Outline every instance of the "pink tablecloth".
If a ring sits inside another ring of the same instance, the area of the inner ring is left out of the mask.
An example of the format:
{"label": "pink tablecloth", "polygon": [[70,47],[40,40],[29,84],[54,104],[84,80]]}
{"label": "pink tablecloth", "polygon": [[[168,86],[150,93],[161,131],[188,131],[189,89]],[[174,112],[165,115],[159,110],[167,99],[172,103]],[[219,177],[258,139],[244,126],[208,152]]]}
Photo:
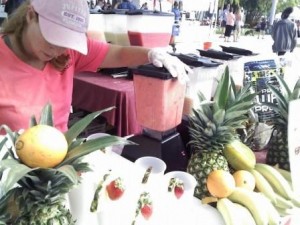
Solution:
{"label": "pink tablecloth", "polygon": [[133,81],[123,78],[113,78],[107,75],[104,75],[100,73],[87,72],[83,72],[76,75],[74,79],[74,85],[72,106],[92,112],[112,106],[116,106],[115,110],[101,114],[107,118],[108,123],[116,127],[118,136],[124,136],[132,134],[137,134],[141,132],[141,128],[136,119],[135,102],[133,83]]}

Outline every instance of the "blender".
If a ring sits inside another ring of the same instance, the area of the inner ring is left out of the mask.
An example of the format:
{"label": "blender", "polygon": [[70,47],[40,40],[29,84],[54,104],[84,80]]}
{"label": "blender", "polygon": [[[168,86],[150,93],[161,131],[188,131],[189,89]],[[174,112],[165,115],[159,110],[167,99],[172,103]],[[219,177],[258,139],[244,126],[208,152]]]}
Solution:
{"label": "blender", "polygon": [[150,64],[148,64],[132,69],[136,104],[137,121],[142,127],[142,133],[131,137],[128,139],[138,145],[126,145],[123,150],[122,156],[132,161],[144,156],[152,156],[160,158],[166,163],[167,167],[166,172],[177,170],[185,171],[187,166],[188,159],[187,152],[180,135],[176,128],[181,122],[185,95],[186,85],[179,82],[177,78],[175,78],[164,68],[158,68]]}

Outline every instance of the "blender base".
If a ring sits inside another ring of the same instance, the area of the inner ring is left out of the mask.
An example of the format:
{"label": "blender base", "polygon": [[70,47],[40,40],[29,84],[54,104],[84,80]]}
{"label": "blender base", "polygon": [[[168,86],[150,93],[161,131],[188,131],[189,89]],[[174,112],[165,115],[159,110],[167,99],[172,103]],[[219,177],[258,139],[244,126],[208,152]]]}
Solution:
{"label": "blender base", "polygon": [[143,134],[134,136],[128,139],[129,140],[137,144],[138,145],[128,145],[124,146],[124,148],[122,152],[122,156],[127,159],[133,162],[137,159],[144,156],[151,156],[156,157],[162,159],[166,163],[167,167],[166,172],[178,170],[181,171],[186,171],[188,159],[185,147],[181,138],[180,134],[178,132],[174,132],[166,137],[164,137],[161,141]]}

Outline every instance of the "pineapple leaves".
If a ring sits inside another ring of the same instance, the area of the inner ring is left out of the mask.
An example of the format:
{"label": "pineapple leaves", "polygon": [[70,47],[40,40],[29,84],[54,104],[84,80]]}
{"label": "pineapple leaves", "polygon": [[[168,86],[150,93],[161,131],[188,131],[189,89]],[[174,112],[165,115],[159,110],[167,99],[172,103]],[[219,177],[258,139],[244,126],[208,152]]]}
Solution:
{"label": "pineapple leaves", "polygon": [[93,152],[100,149],[104,149],[106,147],[114,145],[134,144],[135,143],[129,141],[124,138],[119,137],[115,136],[105,136],[103,137],[98,138],[90,140],[89,140],[78,146],[68,151],[68,152],[64,160],[56,167],[61,167],[61,166],[69,164],[75,160],[83,156]]}
{"label": "pineapple leaves", "polygon": [[[30,172],[38,168],[30,168],[27,166],[23,164],[20,164],[17,160],[11,159],[5,159],[7,160],[2,160],[0,163],[0,172],[4,172],[3,176],[6,176],[5,183],[1,183],[2,188],[4,192],[5,193],[6,193],[13,188],[18,181],[25,176]],[[9,171],[4,169],[8,169],[9,167]],[[5,173],[6,171],[7,173],[7,174]]]}
{"label": "pineapple leaves", "polygon": [[225,109],[229,95],[229,92],[231,88],[230,79],[229,70],[228,66],[226,66],[225,71],[218,84],[216,90],[214,102],[214,109],[215,111],[219,109]]}
{"label": "pineapple leaves", "polygon": [[46,125],[53,126],[53,120],[52,107],[50,103],[49,103],[45,105],[42,110],[39,123],[40,124]]}
{"label": "pineapple leaves", "polygon": [[[289,98],[288,96],[286,97],[282,94],[280,90],[279,90],[275,87],[272,85],[268,85],[267,83],[267,85],[275,96],[278,104],[279,105],[279,107],[287,111],[288,111],[288,104]],[[272,108],[277,105],[276,103],[269,103],[269,106],[270,104]]]}
{"label": "pineapple leaves", "polygon": [[299,78],[295,85],[293,91],[291,95],[290,100],[295,100],[300,98],[300,80]]}
{"label": "pineapple leaves", "polygon": [[72,142],[94,119],[102,113],[105,112],[109,111],[115,108],[116,107],[110,107],[103,110],[97,111],[86,116],[80,120],[75,123],[65,134],[65,137],[67,141],[69,146]]}
{"label": "pineapple leaves", "polygon": [[37,125],[38,124],[36,119],[35,116],[32,115],[30,119],[30,125],[28,126],[32,127]]}
{"label": "pineapple leaves", "polygon": [[283,77],[281,76],[276,75],[276,77],[280,87],[281,87],[281,92],[284,98],[286,99],[290,98],[288,97],[291,96],[291,92],[286,82],[285,82]]}
{"label": "pineapple leaves", "polygon": [[57,167],[57,171],[58,171],[64,174],[73,184],[77,185],[78,183],[78,174],[74,167],[71,165],[65,165],[63,166],[62,166],[58,168]]}

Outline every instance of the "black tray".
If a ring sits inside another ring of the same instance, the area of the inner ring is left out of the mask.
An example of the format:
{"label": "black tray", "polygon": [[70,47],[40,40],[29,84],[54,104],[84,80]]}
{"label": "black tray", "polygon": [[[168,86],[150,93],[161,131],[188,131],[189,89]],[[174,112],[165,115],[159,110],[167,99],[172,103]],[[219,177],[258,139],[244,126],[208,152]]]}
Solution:
{"label": "black tray", "polygon": [[192,53],[184,54],[177,54],[173,53],[171,54],[179,58],[181,61],[190,66],[197,67],[203,67],[201,66],[208,67],[216,67],[222,64],[221,62],[217,62],[209,59],[207,58],[201,57],[197,55]]}
{"label": "black tray", "polygon": [[200,53],[201,56],[205,56],[206,57],[218,59],[225,60],[230,60],[237,59],[241,57],[241,55],[234,54],[212,49],[206,50],[197,49]]}
{"label": "black tray", "polygon": [[246,49],[235,47],[229,47],[220,45],[220,46],[224,52],[226,52],[240,55],[249,56],[253,55],[257,55],[257,53],[253,53],[252,51]]}

